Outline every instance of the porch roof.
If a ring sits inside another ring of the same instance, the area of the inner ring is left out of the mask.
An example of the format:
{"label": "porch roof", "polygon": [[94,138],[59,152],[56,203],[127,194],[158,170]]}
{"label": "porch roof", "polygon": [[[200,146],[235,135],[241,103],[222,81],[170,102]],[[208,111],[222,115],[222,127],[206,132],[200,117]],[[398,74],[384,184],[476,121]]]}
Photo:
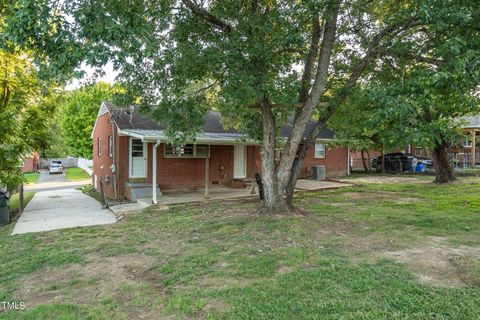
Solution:
{"label": "porch roof", "polygon": [[458,123],[459,123],[461,128],[468,129],[479,129],[480,127],[480,116],[468,115],[470,116],[464,116],[457,119]]}
{"label": "porch roof", "polygon": [[[254,145],[258,145],[258,143],[248,138],[248,135],[241,133],[226,133],[228,132],[220,133],[203,132],[197,134],[195,141],[198,143],[219,144],[220,143],[233,143],[231,144],[240,143]],[[130,136],[140,139],[144,141],[150,141],[154,142],[159,140],[164,141],[168,140],[163,130],[155,130],[133,129],[124,129],[119,131],[119,135]]]}
{"label": "porch roof", "polygon": [[[100,110],[99,115],[109,111],[114,122],[119,130],[133,136],[137,135],[143,139],[152,140],[162,139],[166,138],[163,133],[166,128],[166,124],[158,123],[154,120],[152,113],[146,114],[140,112],[138,106],[133,106],[126,108],[120,108],[108,101],[104,101]],[[231,128],[224,127],[220,112],[211,111],[204,114],[204,124],[202,128],[202,132],[197,136],[197,140],[205,139],[215,142],[228,142],[239,143],[241,139],[248,141],[252,144],[256,144],[253,139],[246,140],[249,136],[244,132]],[[317,138],[321,140],[331,140],[336,138],[334,132],[327,128],[322,128]],[[286,138],[290,136],[293,125],[293,117],[291,117],[285,125],[280,130],[280,136]],[[316,123],[313,119],[308,122],[307,127],[304,133],[304,139],[313,129]]]}

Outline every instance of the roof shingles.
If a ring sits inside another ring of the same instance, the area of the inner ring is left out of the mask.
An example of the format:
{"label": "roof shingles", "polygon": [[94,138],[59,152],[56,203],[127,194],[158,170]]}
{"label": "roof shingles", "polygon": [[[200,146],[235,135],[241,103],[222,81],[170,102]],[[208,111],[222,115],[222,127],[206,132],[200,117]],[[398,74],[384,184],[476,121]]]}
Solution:
{"label": "roof shingles", "polygon": [[[151,115],[140,113],[139,107],[124,108],[120,108],[109,102],[104,102],[117,126],[120,130],[137,134],[143,136],[159,136],[165,130],[166,125],[160,124],[153,120]],[[233,129],[225,129],[222,124],[220,112],[210,111],[204,117],[203,136],[215,138],[213,137],[225,138],[229,137],[237,139],[246,137],[246,134]],[[319,139],[334,139],[334,132],[324,127],[319,134]],[[282,137],[288,137],[292,128],[292,121],[288,121],[290,122],[281,128],[280,133]],[[307,126],[307,130],[304,136],[314,128],[315,121],[311,120]]]}

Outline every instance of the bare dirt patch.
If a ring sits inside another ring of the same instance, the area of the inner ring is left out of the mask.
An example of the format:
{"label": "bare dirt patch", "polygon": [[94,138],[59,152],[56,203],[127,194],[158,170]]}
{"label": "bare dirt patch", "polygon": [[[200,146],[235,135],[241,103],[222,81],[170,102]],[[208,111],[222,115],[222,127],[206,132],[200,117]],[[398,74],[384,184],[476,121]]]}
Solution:
{"label": "bare dirt patch", "polygon": [[365,177],[358,178],[352,179],[342,179],[339,181],[343,182],[354,183],[352,184],[359,183],[364,183],[385,184],[409,183],[425,183],[425,180],[420,179],[413,177],[398,176],[398,177],[394,176],[390,177],[391,176],[367,176]]}
{"label": "bare dirt patch", "polygon": [[[439,238],[434,238],[429,245],[410,248],[403,250],[386,252],[381,255],[388,257],[398,261],[409,265],[418,276],[420,281],[437,286],[448,287],[459,287],[467,285],[476,285],[471,280],[476,278],[471,274],[476,271],[463,262],[468,261],[470,265],[480,263],[480,248],[461,246],[455,248],[439,243]],[[472,263],[471,261],[477,261]]]}
{"label": "bare dirt patch", "polygon": [[378,200],[390,200],[395,201],[399,203],[405,203],[420,202],[425,200],[417,198],[411,197],[406,197],[400,193],[388,192],[384,192],[378,191],[374,193],[358,192],[346,192],[341,195],[345,196],[349,200],[353,201]]}
{"label": "bare dirt patch", "polygon": [[231,306],[227,303],[221,300],[217,299],[212,299],[211,298],[204,308],[204,310],[220,312],[228,312],[231,308]]}
{"label": "bare dirt patch", "polygon": [[41,269],[24,277],[21,282],[18,289],[13,295],[28,303],[28,307],[33,307],[38,304],[55,302],[79,304],[92,304],[97,303],[99,298],[114,295],[122,284],[135,284],[139,279],[149,283],[151,266],[159,262],[152,257],[139,254],[131,254],[122,256],[106,257],[89,257],[90,262],[85,264],[73,264],[66,267]]}

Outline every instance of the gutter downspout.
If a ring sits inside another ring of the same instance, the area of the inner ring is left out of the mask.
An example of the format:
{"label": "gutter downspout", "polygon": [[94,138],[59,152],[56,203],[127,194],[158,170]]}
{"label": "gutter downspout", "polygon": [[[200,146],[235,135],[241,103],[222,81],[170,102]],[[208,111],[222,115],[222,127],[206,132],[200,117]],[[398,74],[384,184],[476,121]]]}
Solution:
{"label": "gutter downspout", "polygon": [[112,123],[112,168],[113,178],[114,196],[116,200],[118,198],[117,191],[116,168],[116,159],[115,154],[116,150],[115,145],[116,136],[115,131],[115,124],[113,120]]}
{"label": "gutter downspout", "polygon": [[157,149],[161,142],[159,139],[153,147],[152,167],[152,204],[155,205],[158,203],[157,200]]}

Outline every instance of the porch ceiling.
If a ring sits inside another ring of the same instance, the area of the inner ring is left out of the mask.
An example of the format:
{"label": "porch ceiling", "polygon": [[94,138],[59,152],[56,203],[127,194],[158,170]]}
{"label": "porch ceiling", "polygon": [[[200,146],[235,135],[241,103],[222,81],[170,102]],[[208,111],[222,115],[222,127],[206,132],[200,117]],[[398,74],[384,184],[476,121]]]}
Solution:
{"label": "porch ceiling", "polygon": [[[259,143],[253,140],[248,138],[247,134],[235,133],[207,133],[203,132],[197,134],[195,143],[216,144],[238,144],[259,145]],[[163,131],[159,130],[126,129],[118,131],[120,135],[134,137],[146,142],[167,141],[167,138]]]}

